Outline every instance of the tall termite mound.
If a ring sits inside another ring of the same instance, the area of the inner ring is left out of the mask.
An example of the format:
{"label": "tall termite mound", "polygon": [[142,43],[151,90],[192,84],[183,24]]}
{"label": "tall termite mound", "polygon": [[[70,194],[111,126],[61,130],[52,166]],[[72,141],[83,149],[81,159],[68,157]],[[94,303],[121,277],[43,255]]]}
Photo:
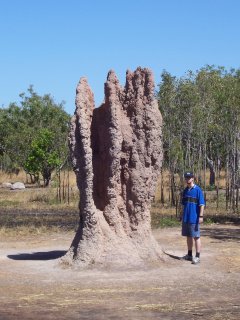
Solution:
{"label": "tall termite mound", "polygon": [[76,110],[71,122],[69,141],[74,170],[76,174],[77,184],[80,191],[80,218],[79,227],[69,250],[63,260],[69,263],[75,263],[80,266],[98,265],[96,266],[128,266],[137,265],[158,260],[161,256],[159,247],[151,232],[151,224],[150,209],[162,163],[162,135],[161,131],[162,119],[154,93],[154,82],[152,72],[148,69],[139,68],[134,72],[127,71],[125,88],[121,87],[114,71],[109,71],[105,85],[105,102],[98,108],[94,108],[94,97],[85,77],[81,78],[76,91]]}

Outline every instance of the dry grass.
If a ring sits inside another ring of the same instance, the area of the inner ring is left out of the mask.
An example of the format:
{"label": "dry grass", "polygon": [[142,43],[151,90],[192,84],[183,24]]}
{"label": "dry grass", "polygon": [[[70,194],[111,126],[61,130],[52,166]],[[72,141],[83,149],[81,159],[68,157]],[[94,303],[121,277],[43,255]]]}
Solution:
{"label": "dry grass", "polygon": [[58,191],[57,188],[27,188],[23,190],[16,190],[0,189],[0,208],[7,209],[20,209],[28,211],[36,210],[43,211],[55,210],[59,209],[60,210],[66,208],[77,208],[79,200],[79,191],[75,188],[71,188],[69,192],[69,202],[66,195],[65,199],[60,202],[57,196]]}
{"label": "dry grass", "polygon": [[[61,188],[58,187],[58,181],[55,176],[50,187],[45,188],[28,184],[29,179],[24,172],[20,172],[18,176],[14,175],[10,175],[0,172],[0,183],[21,181],[26,184],[27,188],[23,190],[12,190],[0,188],[0,227],[1,225],[0,235],[7,234],[11,229],[18,233],[46,232],[50,229],[56,228],[75,229],[78,221],[78,214],[79,192],[76,186],[75,173],[69,172],[69,179],[67,182],[68,172],[62,172],[61,177]],[[164,172],[163,178],[164,192],[164,205],[161,201],[161,179],[159,181],[156,192],[155,200],[152,205],[151,211],[153,228],[164,227],[169,227],[179,225],[178,217],[179,213],[179,208],[170,206],[169,197],[170,197],[169,182],[169,176],[168,172]],[[222,189],[219,194],[219,209],[216,205],[216,190],[206,192],[207,200],[207,205],[205,211],[205,222],[217,221],[221,217],[228,217],[221,221],[229,220],[230,214],[225,208],[225,191]],[[224,173],[222,173],[219,183],[222,187],[224,184]],[[61,195],[61,202],[59,198],[59,191]],[[66,187],[69,180],[69,188]]]}
{"label": "dry grass", "polygon": [[43,180],[38,184],[33,185],[29,183],[30,179],[22,170],[18,175],[12,174],[7,174],[0,171],[0,183],[8,182],[13,183],[18,182],[22,182],[26,185],[26,189],[22,190],[18,190],[0,189],[0,208],[10,209],[8,208],[18,209],[20,208],[28,211],[35,210],[40,210],[42,211],[51,209],[52,210],[67,208],[77,208],[79,200],[79,192],[76,186],[76,181],[75,174],[72,172],[66,173],[68,172],[62,172],[60,182],[61,180],[60,189],[59,186],[59,181],[57,177],[53,175],[52,180],[51,186],[43,189]]}
{"label": "dry grass", "polygon": [[[39,210],[43,211],[56,210],[62,210],[66,208],[78,209],[79,193],[76,184],[75,174],[72,172],[61,172],[61,187],[59,190],[59,182],[56,176],[53,176],[51,187],[45,188],[36,185],[34,186],[29,184],[29,178],[22,170],[17,176],[12,174],[12,175],[0,172],[0,183],[7,182],[14,182],[19,181],[25,183],[27,187],[25,190],[11,191],[7,189],[0,188],[0,208],[11,208],[16,209],[20,208],[26,210]],[[154,204],[153,205],[152,211],[155,215],[160,211],[162,215],[176,216],[176,208],[170,206],[169,172],[165,171],[163,175],[163,181],[159,180],[157,187]],[[226,213],[225,206],[225,197],[224,190],[220,188],[219,199],[219,206],[218,210],[216,202],[217,196],[215,190],[206,192],[207,202],[206,212],[212,215],[213,214]],[[225,183],[224,176],[224,172],[222,172],[219,180],[219,184],[222,188]],[[177,174],[176,176],[176,180],[178,187],[179,202],[180,200],[180,184]],[[164,203],[161,200],[161,185],[163,182],[164,189],[163,187]],[[209,174],[207,174],[206,179],[209,180]],[[67,188],[67,184],[69,184],[69,188]],[[61,198],[59,200],[59,193]]]}
{"label": "dry grass", "polygon": [[0,184],[5,183],[3,182],[8,182],[13,183],[19,181],[17,182],[21,182],[25,183],[27,178],[26,173],[22,170],[20,171],[18,175],[14,174],[7,173],[0,170]]}
{"label": "dry grass", "polygon": [[[4,183],[5,182],[15,183],[16,182],[21,182],[27,185],[31,184],[30,183],[30,176],[28,175],[22,170],[17,175],[12,173],[7,173],[3,171],[0,170],[0,184]],[[61,174],[61,183],[67,183],[67,177],[69,177],[69,183],[70,187],[75,187],[76,185],[76,178],[74,172],[72,171],[66,172],[68,171],[62,171]],[[57,183],[58,185],[58,177],[57,177],[55,172],[53,172],[52,177],[52,184],[56,186]],[[43,186],[43,182],[44,181],[40,180],[40,186]]]}

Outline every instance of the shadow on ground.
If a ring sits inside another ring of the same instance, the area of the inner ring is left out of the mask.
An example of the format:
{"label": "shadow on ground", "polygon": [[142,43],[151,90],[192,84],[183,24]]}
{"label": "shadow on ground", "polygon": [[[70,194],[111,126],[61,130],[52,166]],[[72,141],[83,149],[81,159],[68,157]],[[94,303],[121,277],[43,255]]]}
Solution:
{"label": "shadow on ground", "polygon": [[163,251],[163,253],[173,259],[178,260],[183,260],[182,257],[171,254],[165,251]]}
{"label": "shadow on ground", "polygon": [[216,228],[217,229],[211,228],[212,229],[202,227],[201,230],[202,237],[203,236],[207,236],[214,239],[225,241],[233,241],[240,242],[240,232],[239,228],[220,228],[222,229]]}
{"label": "shadow on ground", "polygon": [[59,250],[53,250],[55,251],[42,252],[26,253],[22,253],[6,256],[10,259],[15,260],[52,260],[57,259],[65,255],[67,251]]}

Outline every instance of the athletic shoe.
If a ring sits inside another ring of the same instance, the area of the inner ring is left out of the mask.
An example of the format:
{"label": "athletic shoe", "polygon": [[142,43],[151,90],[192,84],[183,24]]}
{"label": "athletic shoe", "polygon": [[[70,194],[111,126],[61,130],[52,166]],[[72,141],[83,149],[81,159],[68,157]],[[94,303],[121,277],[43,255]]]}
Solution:
{"label": "athletic shoe", "polygon": [[192,260],[192,264],[199,264],[200,262],[200,258],[198,257],[194,257]]}
{"label": "athletic shoe", "polygon": [[191,258],[193,257],[187,254],[181,258],[181,260],[192,261],[193,258]]}

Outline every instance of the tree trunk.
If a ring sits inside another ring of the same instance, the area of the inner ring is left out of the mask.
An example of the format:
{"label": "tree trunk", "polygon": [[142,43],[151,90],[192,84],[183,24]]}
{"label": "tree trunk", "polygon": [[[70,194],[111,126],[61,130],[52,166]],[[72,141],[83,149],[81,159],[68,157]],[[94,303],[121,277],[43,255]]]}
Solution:
{"label": "tree trunk", "polygon": [[227,156],[226,161],[226,179],[225,177],[226,183],[226,198],[225,196],[226,200],[226,209],[228,212],[229,204],[230,194],[230,190],[229,185],[230,187],[229,178],[229,156]]}
{"label": "tree trunk", "polygon": [[61,262],[65,264],[74,263],[82,267],[91,265],[104,266],[130,266],[158,260],[161,256],[160,249],[156,241],[152,236],[150,211],[151,201],[154,196],[162,161],[162,145],[161,128],[162,120],[154,94],[154,84],[151,72],[147,69],[138,68],[134,73],[128,72],[124,90],[120,85],[113,71],[109,72],[105,88],[105,103],[98,108],[94,109],[94,98],[85,78],[81,79],[77,88],[76,105],[76,111],[71,123],[70,144],[74,169],[80,194],[80,220],[79,227],[68,252]]}
{"label": "tree trunk", "polygon": [[206,156],[206,158],[210,171],[210,176],[209,185],[211,186],[215,186],[215,171],[214,164],[213,160],[212,160]]}
{"label": "tree trunk", "polygon": [[48,187],[51,180],[51,174],[52,170],[50,168],[46,167],[45,169],[44,167],[42,174],[44,182],[44,187]]}
{"label": "tree trunk", "polygon": [[205,207],[207,206],[206,201],[207,200],[206,197],[206,143],[204,146],[204,158],[203,156],[204,162],[204,195],[205,203]]}
{"label": "tree trunk", "polygon": [[216,194],[216,201],[217,205],[216,206],[218,210],[219,207],[219,188],[220,172],[220,162],[218,157],[217,159],[217,179]]}
{"label": "tree trunk", "polygon": [[164,192],[164,180],[163,171],[161,168],[161,204],[164,204],[165,203]]}
{"label": "tree trunk", "polygon": [[237,213],[239,213],[239,197],[240,179],[240,133],[238,129],[236,136],[236,166],[235,170],[236,172],[236,205]]}

